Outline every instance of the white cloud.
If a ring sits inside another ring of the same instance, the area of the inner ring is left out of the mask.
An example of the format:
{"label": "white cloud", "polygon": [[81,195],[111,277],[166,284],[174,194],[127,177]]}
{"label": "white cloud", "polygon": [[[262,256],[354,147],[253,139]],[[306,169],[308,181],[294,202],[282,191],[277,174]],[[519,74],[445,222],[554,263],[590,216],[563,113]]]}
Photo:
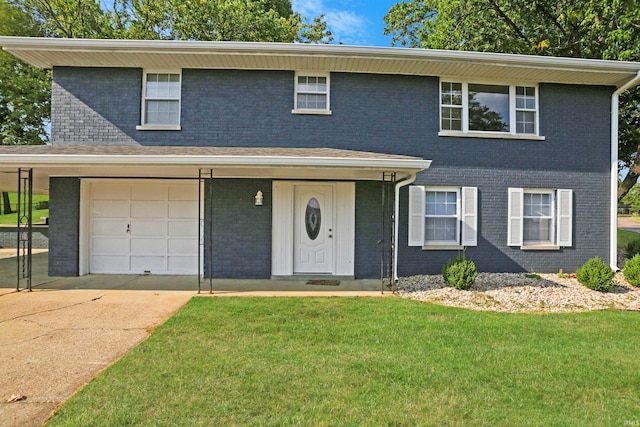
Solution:
{"label": "white cloud", "polygon": [[367,19],[354,11],[327,6],[323,0],[293,0],[292,3],[293,10],[310,20],[324,13],[328,28],[332,33],[334,38],[334,42],[341,42],[345,44],[365,44],[368,36],[367,31]]}

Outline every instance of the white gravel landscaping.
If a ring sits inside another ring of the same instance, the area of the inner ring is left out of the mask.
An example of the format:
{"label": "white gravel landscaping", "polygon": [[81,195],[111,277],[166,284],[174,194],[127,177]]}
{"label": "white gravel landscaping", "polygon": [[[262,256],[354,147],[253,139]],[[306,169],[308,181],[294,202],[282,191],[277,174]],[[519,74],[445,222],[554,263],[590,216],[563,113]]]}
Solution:
{"label": "white gravel landscaping", "polygon": [[446,285],[441,275],[425,275],[400,278],[396,288],[400,295],[412,299],[448,306],[478,310],[506,312],[572,312],[607,309],[640,310],[640,288],[636,288],[625,281],[622,273],[617,273],[615,277],[616,286],[610,292],[606,293],[590,290],[581,284],[574,278],[559,278],[557,273],[551,274],[539,274],[540,278],[526,277],[524,273],[479,273],[475,283],[470,290],[457,290]]}

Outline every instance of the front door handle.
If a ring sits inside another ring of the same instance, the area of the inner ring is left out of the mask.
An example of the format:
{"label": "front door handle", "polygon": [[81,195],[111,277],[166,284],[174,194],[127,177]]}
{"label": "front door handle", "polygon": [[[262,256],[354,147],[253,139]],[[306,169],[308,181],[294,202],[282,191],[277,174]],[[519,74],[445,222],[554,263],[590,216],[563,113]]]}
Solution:
{"label": "front door handle", "polygon": [[130,224],[127,224],[127,227],[126,232],[129,233],[130,231]]}

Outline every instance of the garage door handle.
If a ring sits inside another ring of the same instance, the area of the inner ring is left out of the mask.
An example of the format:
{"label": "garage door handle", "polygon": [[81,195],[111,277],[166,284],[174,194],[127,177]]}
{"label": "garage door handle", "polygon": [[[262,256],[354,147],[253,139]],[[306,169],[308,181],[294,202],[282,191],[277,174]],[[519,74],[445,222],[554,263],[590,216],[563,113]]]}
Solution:
{"label": "garage door handle", "polygon": [[129,233],[130,231],[130,224],[127,224],[127,227],[126,232]]}

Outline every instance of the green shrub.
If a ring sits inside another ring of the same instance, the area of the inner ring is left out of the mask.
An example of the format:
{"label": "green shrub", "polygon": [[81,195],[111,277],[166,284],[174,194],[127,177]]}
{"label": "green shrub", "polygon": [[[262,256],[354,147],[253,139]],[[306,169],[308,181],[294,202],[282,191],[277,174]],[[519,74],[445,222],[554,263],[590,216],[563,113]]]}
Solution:
{"label": "green shrub", "polygon": [[598,256],[589,260],[580,268],[576,272],[576,277],[580,283],[593,290],[604,292],[608,292],[613,286],[614,271],[602,260]]}
{"label": "green shrub", "polygon": [[623,272],[625,280],[634,286],[640,286],[640,254],[636,254],[636,255],[626,262],[624,268]]}
{"label": "green shrub", "polygon": [[469,289],[474,283],[477,277],[477,270],[474,262],[462,256],[459,256],[450,260],[442,269],[442,275],[446,283],[450,286],[456,289],[463,290]]}
{"label": "green shrub", "polygon": [[640,253],[640,239],[630,241],[626,246],[625,249],[626,254],[629,259]]}

